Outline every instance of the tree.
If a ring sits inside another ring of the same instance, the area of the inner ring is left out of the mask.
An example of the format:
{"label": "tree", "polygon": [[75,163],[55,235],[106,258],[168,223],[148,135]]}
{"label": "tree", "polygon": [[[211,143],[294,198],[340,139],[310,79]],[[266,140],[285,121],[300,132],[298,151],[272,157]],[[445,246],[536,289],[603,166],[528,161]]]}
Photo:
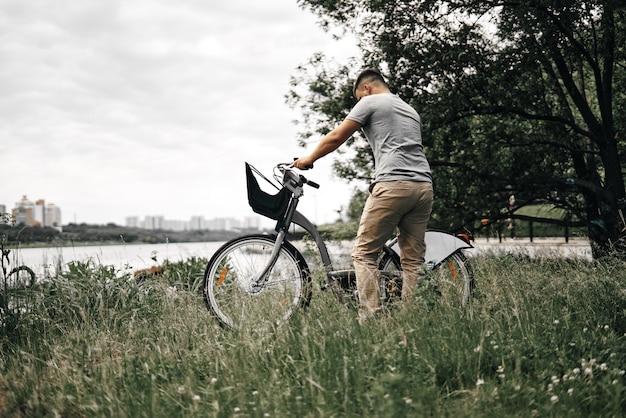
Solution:
{"label": "tree", "polygon": [[361,190],[357,189],[353,192],[347,211],[347,217],[349,221],[355,222],[359,222],[363,208],[365,204],[368,194]]}
{"label": "tree", "polygon": [[[622,1],[502,0],[426,0],[354,1],[302,0],[298,3],[320,16],[322,27],[335,25],[355,32],[362,55],[358,60],[331,68],[322,55],[315,55],[307,66],[299,69],[288,99],[292,105],[301,107],[306,115],[302,138],[324,133],[342,119],[355,100],[350,96],[352,77],[364,66],[376,66],[387,75],[393,90],[413,105],[423,117],[425,147],[434,172],[436,198],[432,224],[449,229],[461,225],[479,229],[481,217],[514,218],[517,207],[509,210],[506,202],[513,193],[520,205],[547,201],[567,210],[569,223],[577,219],[586,224],[596,257],[610,251],[625,226],[620,217],[626,205],[623,172],[624,143],[620,135],[624,130],[626,12]],[[338,175],[347,179],[368,179],[373,163],[365,143],[358,136],[349,145],[349,151],[334,164]]]}

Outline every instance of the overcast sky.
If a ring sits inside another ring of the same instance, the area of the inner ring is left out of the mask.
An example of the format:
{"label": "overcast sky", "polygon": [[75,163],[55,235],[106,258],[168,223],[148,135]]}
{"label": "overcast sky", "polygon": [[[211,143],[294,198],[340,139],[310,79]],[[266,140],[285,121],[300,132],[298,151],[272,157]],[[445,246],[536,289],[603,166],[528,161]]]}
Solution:
{"label": "overcast sky", "polygon": [[[291,74],[315,52],[322,51],[340,63],[356,53],[350,41],[337,42],[315,24],[315,16],[297,7],[295,0],[20,0],[0,0],[0,202],[10,211],[23,194],[33,201],[41,198],[62,208],[63,223],[124,224],[127,216],[163,215],[166,219],[188,220],[191,216],[243,218],[252,214],[246,200],[244,160],[269,173],[274,164],[305,153],[295,139],[297,127],[291,122],[299,116],[284,103]],[[331,180],[331,156],[327,156],[306,176],[322,184],[321,190],[307,189],[301,211],[319,224],[336,220],[338,207],[347,205],[352,187],[341,180]]]}

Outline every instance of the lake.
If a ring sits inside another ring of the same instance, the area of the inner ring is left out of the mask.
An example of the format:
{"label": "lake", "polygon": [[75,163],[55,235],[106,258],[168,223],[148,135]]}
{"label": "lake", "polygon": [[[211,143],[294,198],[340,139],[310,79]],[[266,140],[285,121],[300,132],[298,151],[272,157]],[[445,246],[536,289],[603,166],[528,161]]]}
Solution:
{"label": "lake", "polygon": [[150,267],[168,260],[172,262],[183,261],[192,257],[200,257],[209,258],[224,242],[202,242],[196,243],[136,244],[93,246],[51,247],[24,248],[17,250],[12,250],[9,256],[11,261],[10,266],[26,265],[32,268],[40,278],[53,276],[61,269],[65,269],[68,263],[76,261],[86,262],[91,261],[97,265],[110,265],[119,270],[121,274]]}
{"label": "lake", "polygon": [[[183,261],[192,257],[210,258],[224,242],[201,242],[197,243],[133,244],[96,246],[53,247],[24,248],[10,253],[11,266],[26,265],[32,268],[42,278],[54,276],[59,270],[67,269],[67,264],[74,261],[91,261],[97,265],[110,265],[119,270],[119,274],[130,273],[137,270],[148,268],[167,260],[172,262]],[[536,239],[533,243],[526,240],[506,240],[502,242],[493,239],[489,240],[479,238],[473,242],[474,248],[466,252],[469,257],[480,254],[523,254],[533,257],[549,257],[572,258],[591,260],[591,249],[586,239],[572,239],[567,243],[562,239]],[[351,268],[350,251],[353,243],[346,241],[341,243],[329,243],[328,249],[336,268]],[[305,251],[305,257],[311,268],[316,261],[310,259]],[[292,242],[299,248],[304,245],[300,242]]]}

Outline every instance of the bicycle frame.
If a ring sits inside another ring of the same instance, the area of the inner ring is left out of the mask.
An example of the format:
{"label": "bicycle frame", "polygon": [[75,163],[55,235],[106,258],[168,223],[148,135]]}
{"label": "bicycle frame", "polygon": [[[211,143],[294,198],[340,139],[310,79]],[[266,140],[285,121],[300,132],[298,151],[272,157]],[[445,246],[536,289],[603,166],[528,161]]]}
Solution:
{"label": "bicycle frame", "polygon": [[[454,253],[474,247],[461,238],[446,232],[434,230],[427,230],[425,235],[426,245],[425,263],[428,268],[436,268]],[[325,243],[317,229],[305,216],[296,211],[293,218],[292,222],[298,225],[307,231],[313,238],[318,248],[322,262],[326,270],[329,275],[334,272],[332,261]],[[383,246],[383,251],[394,253],[399,259],[400,255],[400,247],[395,237]]]}
{"label": "bicycle frame", "polygon": [[[261,290],[269,273],[275,264],[282,246],[286,238],[287,233],[292,223],[298,225],[310,234],[316,244],[329,281],[336,276],[353,273],[353,271],[334,271],[331,258],[324,240],[313,223],[296,209],[300,198],[303,194],[303,187],[302,180],[297,181],[293,176],[283,183],[293,194],[283,219],[279,219],[275,230],[278,234],[275,243],[269,262],[263,270],[251,284],[251,291],[256,293]],[[425,261],[428,268],[435,268],[455,253],[473,246],[463,239],[446,232],[431,230],[427,230],[425,238],[426,242],[426,248]],[[393,254],[399,261],[400,249],[396,237],[383,246],[383,251]]]}

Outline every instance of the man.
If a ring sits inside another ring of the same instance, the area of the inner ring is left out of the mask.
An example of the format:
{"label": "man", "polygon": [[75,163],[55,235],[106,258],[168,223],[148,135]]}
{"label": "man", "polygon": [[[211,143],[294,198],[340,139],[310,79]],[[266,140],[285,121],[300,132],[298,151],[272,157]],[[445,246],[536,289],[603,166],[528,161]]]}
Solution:
{"label": "man", "polygon": [[354,95],[358,101],[343,122],[325,136],[309,156],[297,159],[293,164],[300,169],[308,169],[318,159],[337,149],[358,129],[362,130],[373,151],[375,163],[374,180],[369,189],[370,193],[363,210],[352,254],[356,274],[357,288],[360,303],[359,318],[369,317],[381,311],[377,259],[384,244],[397,227],[403,273],[402,304],[409,302],[416,287],[423,264],[426,247],[424,239],[426,227],[432,210],[433,192],[430,168],[422,148],[421,119],[417,112],[409,105],[391,92],[382,75],[375,70],[367,69],[360,73],[354,85]]}

